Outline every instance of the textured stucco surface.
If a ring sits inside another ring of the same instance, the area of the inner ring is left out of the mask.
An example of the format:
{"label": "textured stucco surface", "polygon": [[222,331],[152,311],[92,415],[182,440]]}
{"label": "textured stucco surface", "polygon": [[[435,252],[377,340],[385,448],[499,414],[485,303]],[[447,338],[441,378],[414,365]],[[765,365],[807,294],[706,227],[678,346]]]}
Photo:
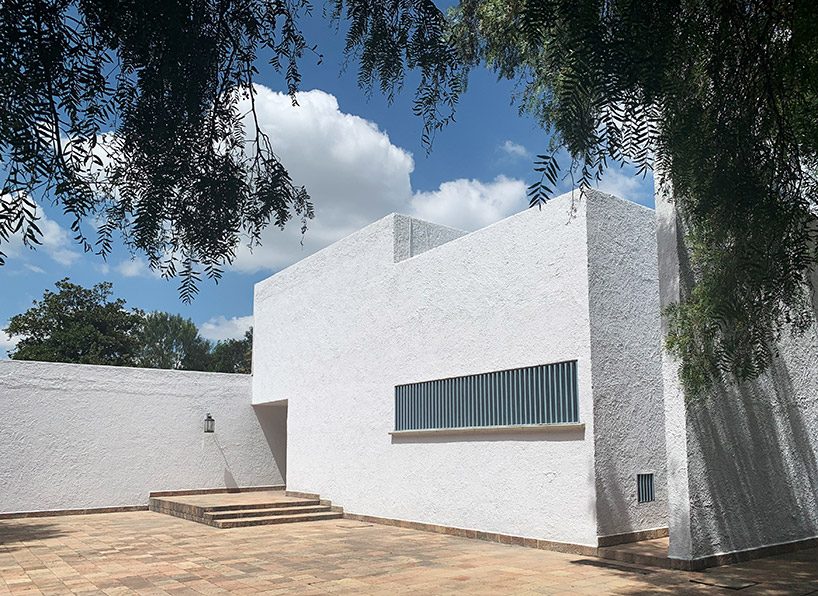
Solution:
{"label": "textured stucco surface", "polygon": [[466,232],[399,214],[394,214],[394,260],[397,262],[420,254],[466,234]]}
{"label": "textured stucco surface", "polygon": [[[587,237],[584,202],[573,219],[569,215],[572,197],[566,194],[539,210],[529,210],[473,233],[453,238],[454,232],[422,222],[426,246],[441,245],[410,257],[406,248],[408,218],[392,214],[255,286],[253,399],[256,403],[288,401],[288,487],[322,494],[350,512],[595,546],[597,534],[595,487]],[[581,420],[586,430],[554,433],[392,437],[394,385],[560,361],[578,359]]]}
{"label": "textured stucco surface", "polygon": [[780,354],[763,378],[736,388],[721,388],[705,398],[688,404],[686,415],[692,544],[692,557],[697,558],[715,553],[730,552],[818,536],[818,374],[818,340],[814,329],[798,340],[787,339],[779,344]]}
{"label": "textured stucco surface", "polygon": [[[818,351],[818,336],[814,327],[798,339],[787,337],[777,346],[779,353],[768,372],[755,382],[736,387],[720,387],[704,398],[686,401],[675,377],[677,368],[669,360],[666,367],[665,394],[668,427],[674,429],[674,436],[668,433],[668,457],[672,472],[670,484],[671,504],[687,499],[689,509],[671,519],[671,555],[682,558],[695,558],[793,541],[818,536]],[[673,229],[675,220],[672,204],[666,203],[660,207],[665,225],[660,227],[660,245],[674,249],[662,265],[660,281],[671,297],[689,286],[684,247]]]}
{"label": "textured stucco surface", "polygon": [[[598,533],[603,536],[667,526],[665,430],[662,392],[659,293],[655,219],[654,211],[600,192],[589,192],[587,209],[592,371],[593,379]],[[638,504],[636,475],[654,473],[656,501]]]}
{"label": "textured stucco surface", "polygon": [[[250,376],[49,363],[0,361],[0,404],[2,412],[0,439],[0,512],[147,505],[149,491],[282,484],[286,409],[267,406],[255,409],[250,403]],[[216,433],[203,433],[203,418],[208,411],[216,420]]]}
{"label": "textured stucco surface", "polygon": [[[667,473],[669,544],[669,557],[689,560],[693,553],[691,530],[686,415],[685,399],[678,375],[678,362],[663,348],[662,353],[662,371]],[[685,252],[675,209],[668,195],[656,193],[657,243],[660,285],[660,306],[662,311],[681,299],[680,274],[680,262],[684,262]],[[666,321],[662,318],[662,337],[664,338]]]}

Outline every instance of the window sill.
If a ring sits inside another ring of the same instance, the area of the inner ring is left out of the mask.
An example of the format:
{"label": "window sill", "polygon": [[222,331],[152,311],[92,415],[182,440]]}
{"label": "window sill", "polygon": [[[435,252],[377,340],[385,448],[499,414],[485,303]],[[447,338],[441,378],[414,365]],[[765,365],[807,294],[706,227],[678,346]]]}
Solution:
{"label": "window sill", "polygon": [[394,437],[413,436],[442,435],[484,434],[513,433],[550,432],[580,431],[584,431],[585,424],[580,422],[578,423],[565,423],[543,424],[499,426],[456,428],[423,429],[411,430],[392,431],[388,433]]}

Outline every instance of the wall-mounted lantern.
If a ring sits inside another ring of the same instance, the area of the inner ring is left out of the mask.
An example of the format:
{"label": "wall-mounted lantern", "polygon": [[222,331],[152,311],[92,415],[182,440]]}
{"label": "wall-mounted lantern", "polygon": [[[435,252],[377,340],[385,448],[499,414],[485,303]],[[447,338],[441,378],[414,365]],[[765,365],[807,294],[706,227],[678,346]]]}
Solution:
{"label": "wall-mounted lantern", "polygon": [[204,433],[213,433],[215,429],[215,421],[212,417],[210,413],[207,413],[206,417],[204,420]]}

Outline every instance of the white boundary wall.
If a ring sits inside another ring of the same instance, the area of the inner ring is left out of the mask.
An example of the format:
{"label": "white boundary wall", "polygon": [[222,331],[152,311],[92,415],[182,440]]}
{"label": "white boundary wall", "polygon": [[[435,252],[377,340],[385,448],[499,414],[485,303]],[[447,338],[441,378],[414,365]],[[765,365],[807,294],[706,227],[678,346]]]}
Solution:
{"label": "white boundary wall", "polygon": [[[388,216],[255,286],[253,402],[289,402],[288,488],[320,493],[354,513],[594,546],[598,535],[594,446],[594,407],[592,398],[587,226],[584,201],[573,219],[569,216],[571,196],[565,194],[540,210],[532,209],[466,236],[400,215]],[[488,435],[450,435],[392,438],[394,385],[578,359],[580,418],[585,432]],[[663,513],[651,516],[630,516],[622,526],[635,530],[664,525]],[[653,221],[636,205],[613,199],[616,209],[640,211],[635,225],[646,227],[648,237],[653,237]],[[643,300],[639,279],[657,285],[655,266],[634,281],[632,300]],[[637,462],[633,462],[633,477],[624,497],[635,500]],[[651,448],[665,452],[662,441]],[[659,332],[647,330],[651,342]]]}
{"label": "white boundary wall", "polygon": [[[779,354],[768,371],[756,381],[737,387],[721,387],[696,400],[686,400],[678,378],[678,365],[666,352],[663,363],[669,477],[668,484],[670,511],[670,557],[684,559],[694,559],[818,537],[818,330],[814,326],[801,338],[786,337],[777,347]],[[674,205],[662,196],[657,196],[658,233],[660,252],[660,276],[663,307],[673,303],[690,287],[687,251],[682,243]]]}
{"label": "white boundary wall", "polygon": [[[240,375],[0,360],[0,513],[44,510],[146,505],[151,491],[283,484],[286,415],[282,408],[253,408],[250,403],[251,378]],[[216,433],[204,434],[202,421],[208,411],[216,419]]]}

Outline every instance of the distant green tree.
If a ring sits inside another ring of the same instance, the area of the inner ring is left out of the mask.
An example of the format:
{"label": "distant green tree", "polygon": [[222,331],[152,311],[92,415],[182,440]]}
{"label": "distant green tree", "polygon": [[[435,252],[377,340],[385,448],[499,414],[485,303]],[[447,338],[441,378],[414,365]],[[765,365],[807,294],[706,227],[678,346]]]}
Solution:
{"label": "distant green tree", "polygon": [[138,309],[127,310],[123,299],[111,300],[112,285],[107,282],[96,284],[90,289],[71,283],[67,277],[55,283],[58,292],[46,290],[41,301],[34,301],[33,306],[24,313],[13,316],[5,330],[9,335],[21,337],[16,347],[9,355],[13,360],[32,360],[56,362],[114,365],[133,365],[139,344],[138,335],[142,322],[142,314]]}
{"label": "distant green tree", "polygon": [[202,337],[193,321],[180,315],[163,312],[152,312],[145,315],[139,336],[140,343],[136,361],[137,366],[152,368],[192,370],[208,371],[209,366],[211,343]]}
{"label": "distant green tree", "polygon": [[242,373],[251,374],[253,329],[251,327],[245,334],[244,339],[231,339],[224,341],[220,341],[214,346],[211,354],[210,369],[213,372]]}

